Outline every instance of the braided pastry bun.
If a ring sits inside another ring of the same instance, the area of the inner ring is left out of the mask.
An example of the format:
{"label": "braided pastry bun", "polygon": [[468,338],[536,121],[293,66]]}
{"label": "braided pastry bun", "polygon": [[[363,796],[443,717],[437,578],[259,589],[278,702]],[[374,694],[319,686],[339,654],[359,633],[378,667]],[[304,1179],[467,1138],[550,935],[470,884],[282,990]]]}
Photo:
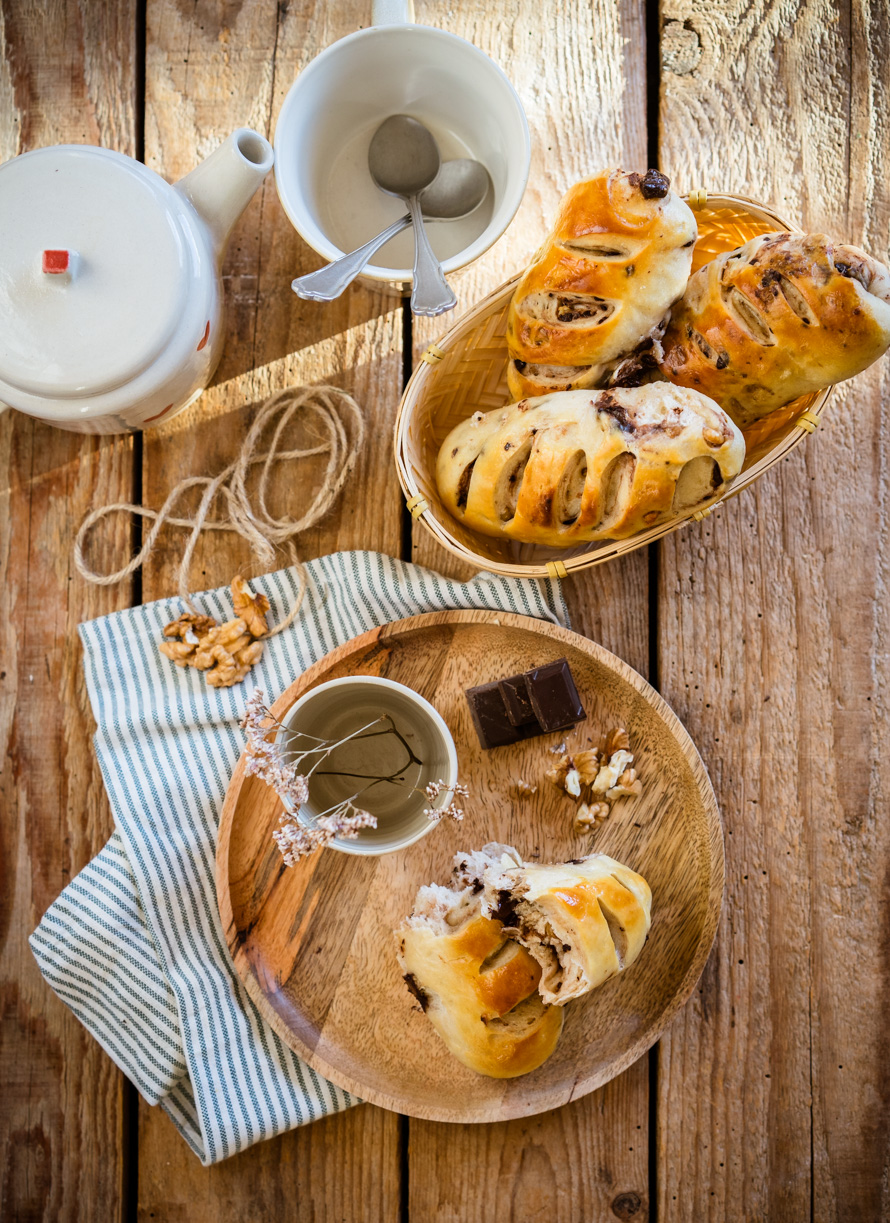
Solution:
{"label": "braided pastry bun", "polygon": [[521,945],[506,938],[501,922],[481,914],[482,872],[489,866],[515,866],[522,861],[513,848],[492,843],[472,854],[457,854],[449,887],[433,885],[419,889],[412,912],[396,933],[399,962],[407,984],[441,1038],[455,1057],[475,1072],[497,1078],[515,1077],[535,1069],[551,1055],[562,1031],[563,1011],[545,1005],[536,989],[541,978],[540,965]]}
{"label": "braided pastry bun", "polygon": [[697,226],[691,209],[671,191],[668,178],[652,169],[644,175],[612,169],[575,185],[563,197],[554,228],[518,284],[510,306],[507,328],[509,389],[515,399],[601,384],[610,364],[631,352],[643,339],[657,333],[671,303],[683,293],[690,271]]}
{"label": "braided pastry bun", "polygon": [[545,1003],[560,1007],[602,985],[606,980],[628,968],[640,954],[650,927],[652,893],[645,878],[605,854],[595,853],[580,861],[561,865],[511,864],[486,870],[482,910],[501,922],[506,933],[518,940],[542,969],[538,989]]}
{"label": "braided pastry bun", "polygon": [[716,399],[742,429],[800,396],[853,376],[877,360],[890,346],[890,270],[855,246],[835,245],[824,235],[776,233],[757,236],[735,251],[722,254],[691,276],[683,298],[675,305],[664,339],[660,371],[673,382],[695,388]]}
{"label": "braided pastry bun", "polygon": [[623,539],[720,497],[741,469],[746,450],[741,433],[719,406],[701,393],[661,382],[638,387],[596,391],[567,391],[474,415],[453,429],[440,448],[437,465],[437,487],[449,512],[468,527],[484,534],[563,548],[601,539]]}

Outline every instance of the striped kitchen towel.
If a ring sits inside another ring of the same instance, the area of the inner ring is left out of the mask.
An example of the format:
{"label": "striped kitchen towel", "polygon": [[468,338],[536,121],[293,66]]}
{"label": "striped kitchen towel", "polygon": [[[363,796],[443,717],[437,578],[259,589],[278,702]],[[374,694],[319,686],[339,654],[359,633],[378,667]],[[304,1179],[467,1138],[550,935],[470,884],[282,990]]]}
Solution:
{"label": "striped kitchen towel", "polygon": [[[106,847],[64,890],[31,937],[32,950],[47,981],[151,1104],[160,1103],[205,1165],[217,1162],[263,1139],[349,1106],[355,1098],[316,1075],[267,1028],[231,966],[217,912],[214,876],[217,823],[228,782],[244,744],[238,724],[247,694],[244,685],[214,690],[197,670],[176,668],[157,650],[163,627],[182,610],[173,598],[106,616],[81,626],[87,687],[98,730],[94,740],[116,827]],[[346,551],[307,564],[308,592],[295,624],[269,641],[248,682],[274,700],[301,672],[339,644],[378,625],[413,614],[449,608],[505,609],[566,624],[566,609],[555,583],[480,575],[465,585],[380,554]],[[281,612],[298,592],[294,572],[287,568],[251,582]],[[225,587],[200,596],[201,607],[221,621],[231,617],[230,595]]]}

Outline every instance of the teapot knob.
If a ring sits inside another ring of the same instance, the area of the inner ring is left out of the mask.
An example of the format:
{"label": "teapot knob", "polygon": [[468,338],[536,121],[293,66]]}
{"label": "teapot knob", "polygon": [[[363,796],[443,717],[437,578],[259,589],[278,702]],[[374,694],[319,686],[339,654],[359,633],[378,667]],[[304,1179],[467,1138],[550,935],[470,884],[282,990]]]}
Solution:
{"label": "teapot knob", "polygon": [[61,275],[70,273],[72,269],[74,252],[67,250],[47,249],[42,252],[42,270],[44,274],[53,275]]}

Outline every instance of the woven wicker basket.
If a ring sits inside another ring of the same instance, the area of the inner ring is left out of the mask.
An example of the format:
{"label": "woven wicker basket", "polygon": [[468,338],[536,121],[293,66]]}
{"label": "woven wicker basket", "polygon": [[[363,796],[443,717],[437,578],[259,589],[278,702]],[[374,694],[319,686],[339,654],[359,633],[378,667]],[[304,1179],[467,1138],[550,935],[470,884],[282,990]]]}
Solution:
{"label": "woven wicker basket", "polygon": [[[506,380],[507,357],[505,336],[508,307],[519,275],[481,301],[424,354],[403,395],[395,427],[395,455],[400,483],[411,511],[446,549],[475,566],[513,576],[547,576],[558,578],[631,551],[712,512],[719,502],[621,541],[603,541],[561,549],[484,536],[466,528],[446,511],[435,484],[437,452],[451,428],[477,411],[486,411],[511,402]],[[698,214],[699,234],[692,265],[695,270],[723,251],[735,249],[755,235],[776,230],[802,232],[766,206],[742,197],[695,192],[685,197]],[[746,430],[747,456],[742,470],[723,500],[740,493],[816,428],[831,388],[802,397]]]}

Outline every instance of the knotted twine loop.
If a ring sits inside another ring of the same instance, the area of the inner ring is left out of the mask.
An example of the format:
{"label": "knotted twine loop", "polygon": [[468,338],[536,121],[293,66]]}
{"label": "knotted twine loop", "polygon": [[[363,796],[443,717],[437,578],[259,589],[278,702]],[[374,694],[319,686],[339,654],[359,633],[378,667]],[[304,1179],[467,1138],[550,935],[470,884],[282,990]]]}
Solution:
{"label": "knotted twine loop", "polygon": [[[240,534],[248,543],[258,563],[267,571],[274,565],[277,547],[284,550],[297,572],[298,590],[296,600],[285,618],[266,635],[271,638],[289,626],[300,610],[306,591],[306,572],[297,555],[294,537],[318,524],[334,505],[353,470],[364,439],[365,427],[361,410],[353,398],[339,388],[324,386],[283,389],[273,394],[260,407],[234,462],[214,477],[196,476],[184,479],[172,489],[159,511],[128,503],[113,503],[93,511],[84,519],[74,542],[75,568],[85,580],[100,585],[118,584],[137,570],[152,553],[164,523],[191,531],[177,572],[177,594],[194,615],[200,614],[189,592],[189,574],[193,553],[203,531],[226,531]],[[84,552],[87,535],[99,520],[118,511],[154,520],[140,550],[123,568],[108,574],[99,574],[86,563]],[[276,464],[325,453],[329,455],[323,481],[300,519],[272,517],[266,502],[270,474]],[[282,437],[294,416],[306,418],[309,432],[313,433],[312,424],[321,425],[320,444],[308,448],[280,449]],[[197,486],[204,489],[194,517],[175,517],[171,511],[185,492]],[[262,464],[254,504],[247,491],[247,480],[252,467]],[[277,416],[268,451],[257,453],[259,439]],[[226,512],[218,518],[207,517],[217,495],[222,498]]]}

